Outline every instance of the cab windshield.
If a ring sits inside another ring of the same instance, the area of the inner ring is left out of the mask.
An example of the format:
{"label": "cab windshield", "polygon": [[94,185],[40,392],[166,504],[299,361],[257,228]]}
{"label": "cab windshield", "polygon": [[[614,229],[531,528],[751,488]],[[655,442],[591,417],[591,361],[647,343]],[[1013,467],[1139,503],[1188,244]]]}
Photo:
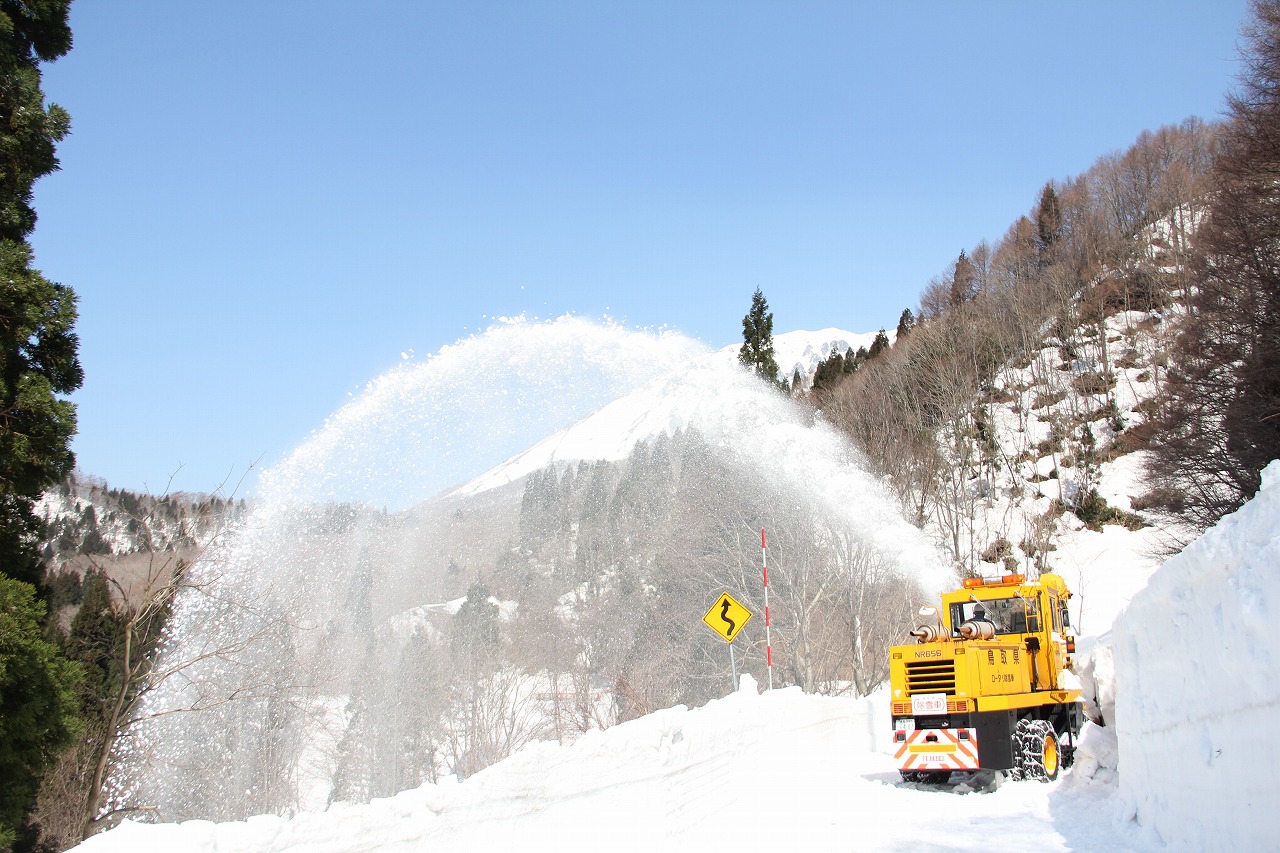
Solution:
{"label": "cab windshield", "polygon": [[996,635],[1007,634],[1020,634],[1038,630],[1038,614],[1034,598],[1009,597],[956,603],[951,605],[951,621],[954,637],[959,637],[958,628],[963,622],[971,620],[985,620],[993,623]]}

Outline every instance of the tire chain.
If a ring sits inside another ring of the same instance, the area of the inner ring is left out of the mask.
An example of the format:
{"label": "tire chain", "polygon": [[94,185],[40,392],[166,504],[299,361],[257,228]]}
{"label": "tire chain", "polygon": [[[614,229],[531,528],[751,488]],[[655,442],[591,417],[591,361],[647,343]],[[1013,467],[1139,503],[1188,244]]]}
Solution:
{"label": "tire chain", "polygon": [[1056,733],[1051,724],[1043,720],[1022,719],[1018,722],[1013,738],[1014,767],[1009,777],[1015,781],[1025,779],[1039,781],[1048,781],[1046,771],[1040,759],[1043,754],[1045,739],[1051,736],[1056,738]]}

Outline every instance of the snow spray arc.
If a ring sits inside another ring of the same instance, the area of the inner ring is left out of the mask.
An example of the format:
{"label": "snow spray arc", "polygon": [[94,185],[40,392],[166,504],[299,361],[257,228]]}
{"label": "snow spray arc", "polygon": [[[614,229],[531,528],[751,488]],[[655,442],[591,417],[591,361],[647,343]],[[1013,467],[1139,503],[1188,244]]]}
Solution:
{"label": "snow spray arc", "polygon": [[[233,819],[259,813],[325,808],[330,800],[367,798],[418,785],[427,774],[405,754],[414,719],[440,712],[441,674],[423,668],[413,646],[434,629],[424,614],[448,598],[442,567],[457,554],[476,561],[493,560],[507,547],[508,530],[466,526],[471,507],[513,499],[501,488],[446,491],[504,462],[518,483],[520,450],[542,448],[528,465],[625,458],[627,442],[694,427],[715,447],[765,478],[793,483],[861,539],[893,555],[899,566],[923,579],[937,560],[836,433],[801,418],[792,405],[725,357],[675,333],[656,334],[569,317],[548,322],[510,321],[443,349],[423,363],[404,365],[378,378],[281,463],[261,475],[258,497],[247,519],[189,569],[156,670],[167,676],[146,696],[139,726],[121,741],[107,807],[149,807],[160,820]],[[547,438],[575,423],[577,445],[564,437]]]}

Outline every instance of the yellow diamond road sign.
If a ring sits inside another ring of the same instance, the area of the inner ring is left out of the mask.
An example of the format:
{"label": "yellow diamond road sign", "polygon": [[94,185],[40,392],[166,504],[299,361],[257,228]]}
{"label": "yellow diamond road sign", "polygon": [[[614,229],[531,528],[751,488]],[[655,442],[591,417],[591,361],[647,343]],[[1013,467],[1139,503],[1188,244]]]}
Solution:
{"label": "yellow diamond road sign", "polygon": [[731,643],[754,614],[733,598],[728,592],[724,592],[704,615],[703,620],[710,628],[728,642]]}

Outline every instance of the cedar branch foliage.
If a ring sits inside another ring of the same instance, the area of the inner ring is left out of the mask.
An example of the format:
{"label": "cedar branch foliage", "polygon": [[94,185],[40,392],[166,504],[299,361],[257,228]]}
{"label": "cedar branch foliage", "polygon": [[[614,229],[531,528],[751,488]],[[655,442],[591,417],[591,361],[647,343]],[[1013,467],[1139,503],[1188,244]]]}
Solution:
{"label": "cedar branch foliage", "polygon": [[0,219],[0,240],[23,242],[34,227],[37,218],[31,204],[33,182],[59,168],[54,146],[69,132],[70,121],[67,113],[55,104],[44,106],[39,62],[55,60],[70,51],[72,36],[68,22],[69,0],[1,0],[0,5],[0,119]]}

